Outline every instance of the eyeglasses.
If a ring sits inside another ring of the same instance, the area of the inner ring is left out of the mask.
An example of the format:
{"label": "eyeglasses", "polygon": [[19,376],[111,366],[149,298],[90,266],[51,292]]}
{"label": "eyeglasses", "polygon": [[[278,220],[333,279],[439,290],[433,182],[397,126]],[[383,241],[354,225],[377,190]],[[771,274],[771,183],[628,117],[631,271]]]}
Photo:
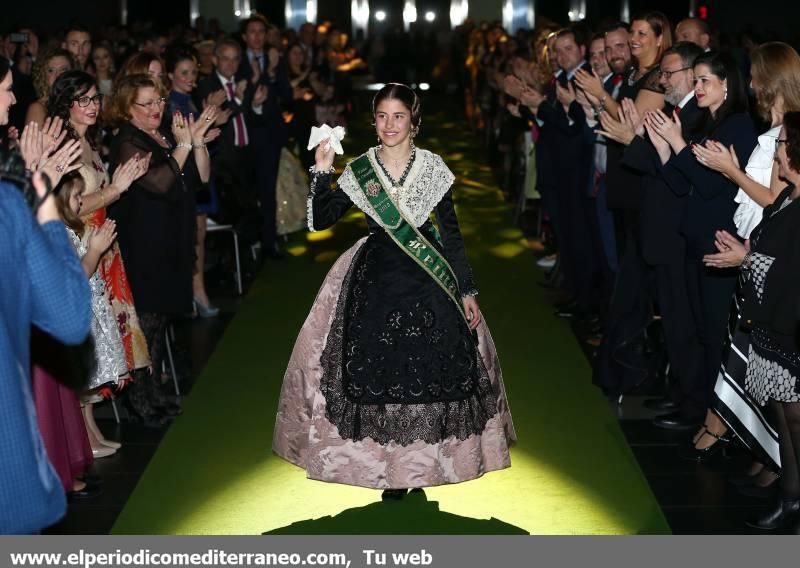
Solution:
{"label": "eyeglasses", "polygon": [[672,75],[679,72],[687,70],[692,69],[692,67],[686,67],[671,71],[669,71],[659,70],[659,76],[668,79],[666,80],[670,80]]}
{"label": "eyeglasses", "polygon": [[104,96],[99,93],[92,97],[84,96],[74,99],[72,101],[77,102],[78,106],[83,108],[88,107],[90,103],[94,103],[98,106],[100,106]]}
{"label": "eyeglasses", "polygon": [[155,105],[161,106],[166,103],[167,99],[163,97],[144,103],[134,102],[135,105],[150,109]]}

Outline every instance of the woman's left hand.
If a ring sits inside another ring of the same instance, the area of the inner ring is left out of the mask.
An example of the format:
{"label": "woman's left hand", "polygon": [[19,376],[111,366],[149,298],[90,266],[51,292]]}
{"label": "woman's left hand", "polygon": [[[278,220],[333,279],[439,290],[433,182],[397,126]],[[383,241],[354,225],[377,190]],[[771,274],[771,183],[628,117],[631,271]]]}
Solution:
{"label": "woman's left hand", "polygon": [[474,296],[464,296],[462,299],[464,309],[470,329],[474,330],[478,327],[482,320],[482,316],[477,301]]}
{"label": "woman's left hand", "polygon": [[725,268],[740,267],[749,250],[749,240],[743,244],[735,237],[726,231],[722,230],[715,233],[715,245],[720,253],[703,256],[703,263],[707,266],[717,268]]}
{"label": "woman's left hand", "polygon": [[219,113],[219,107],[213,105],[209,105],[203,110],[196,121],[190,113],[189,118],[189,130],[191,134],[191,143],[194,145],[201,145],[207,142],[206,136],[208,131],[213,125]]}
{"label": "woman's left hand", "polygon": [[703,145],[693,145],[692,150],[697,160],[703,165],[709,168],[729,177],[732,172],[739,169],[739,165],[737,156],[733,147],[727,148],[718,142],[709,140]]}

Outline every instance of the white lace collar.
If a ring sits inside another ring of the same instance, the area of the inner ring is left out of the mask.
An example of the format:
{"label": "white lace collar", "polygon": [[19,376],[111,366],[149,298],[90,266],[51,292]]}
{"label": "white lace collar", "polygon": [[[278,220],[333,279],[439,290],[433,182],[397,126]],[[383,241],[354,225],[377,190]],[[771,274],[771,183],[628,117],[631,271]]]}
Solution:
{"label": "white lace collar", "polygon": [[[439,155],[417,147],[415,160],[403,185],[397,194],[396,204],[409,221],[418,227],[425,223],[433,210],[452,185],[455,177]],[[351,169],[348,165],[338,180],[338,185],[350,198],[355,205],[379,224],[384,226],[379,216],[373,210],[360,188]],[[377,162],[375,155],[377,148],[370,148],[365,154],[370,161],[373,169],[385,188],[391,188],[393,184],[386,176]]]}

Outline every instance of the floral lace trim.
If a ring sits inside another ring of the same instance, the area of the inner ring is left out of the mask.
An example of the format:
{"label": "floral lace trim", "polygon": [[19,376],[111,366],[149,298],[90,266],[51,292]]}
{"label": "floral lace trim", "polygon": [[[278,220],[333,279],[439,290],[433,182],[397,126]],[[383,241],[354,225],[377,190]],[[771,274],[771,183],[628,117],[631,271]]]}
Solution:
{"label": "floral lace trim", "polygon": [[332,165],[328,170],[317,170],[315,166],[311,166],[309,169],[311,179],[310,182],[310,190],[307,199],[307,224],[309,232],[315,232],[313,220],[313,200],[316,195],[316,192],[322,181],[323,185],[330,184],[330,178],[333,173],[335,173],[335,169]]}
{"label": "floral lace trim", "polygon": [[471,396],[458,400],[412,404],[360,404],[349,399],[346,393],[342,368],[344,320],[348,294],[356,268],[360,263],[363,253],[363,248],[354,257],[343,282],[334,317],[321,359],[322,374],[320,388],[326,400],[326,417],[337,429],[342,438],[357,441],[369,438],[382,445],[393,442],[406,447],[419,439],[432,445],[450,437],[455,437],[460,440],[482,433],[489,419],[497,413],[497,397],[493,390],[489,376],[480,356],[479,349],[475,349],[478,378]]}
{"label": "floral lace trim", "polygon": [[[417,148],[416,157],[402,189],[398,192],[397,205],[416,227],[422,226],[453,184],[455,177],[443,161],[441,157],[429,151]],[[382,227],[384,223],[374,211],[361,190],[349,165],[338,180],[338,185],[350,198],[355,205]],[[371,148],[366,154],[370,160],[377,175],[386,188],[391,188],[393,184],[384,174],[375,157],[376,148]]]}

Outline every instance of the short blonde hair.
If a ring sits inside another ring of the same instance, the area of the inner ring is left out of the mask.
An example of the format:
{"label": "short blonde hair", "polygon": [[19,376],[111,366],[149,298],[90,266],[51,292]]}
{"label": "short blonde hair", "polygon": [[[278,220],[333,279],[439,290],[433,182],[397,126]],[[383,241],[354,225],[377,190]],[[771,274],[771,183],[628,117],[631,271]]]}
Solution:
{"label": "short blonde hair", "polygon": [[166,90],[161,82],[153,78],[149,75],[140,73],[121,77],[114,82],[113,90],[109,101],[105,108],[106,119],[109,124],[117,126],[129,121],[131,118],[130,109],[138,95],[140,89],[147,88],[153,88],[158,92],[161,97],[166,96]]}
{"label": "short blonde hair", "polygon": [[784,113],[800,111],[800,55],[788,44],[781,42],[767,42],[754,49],[751,54],[751,73],[753,86],[757,96],[757,104],[760,116],[769,122],[772,110],[778,96],[782,96]]}

